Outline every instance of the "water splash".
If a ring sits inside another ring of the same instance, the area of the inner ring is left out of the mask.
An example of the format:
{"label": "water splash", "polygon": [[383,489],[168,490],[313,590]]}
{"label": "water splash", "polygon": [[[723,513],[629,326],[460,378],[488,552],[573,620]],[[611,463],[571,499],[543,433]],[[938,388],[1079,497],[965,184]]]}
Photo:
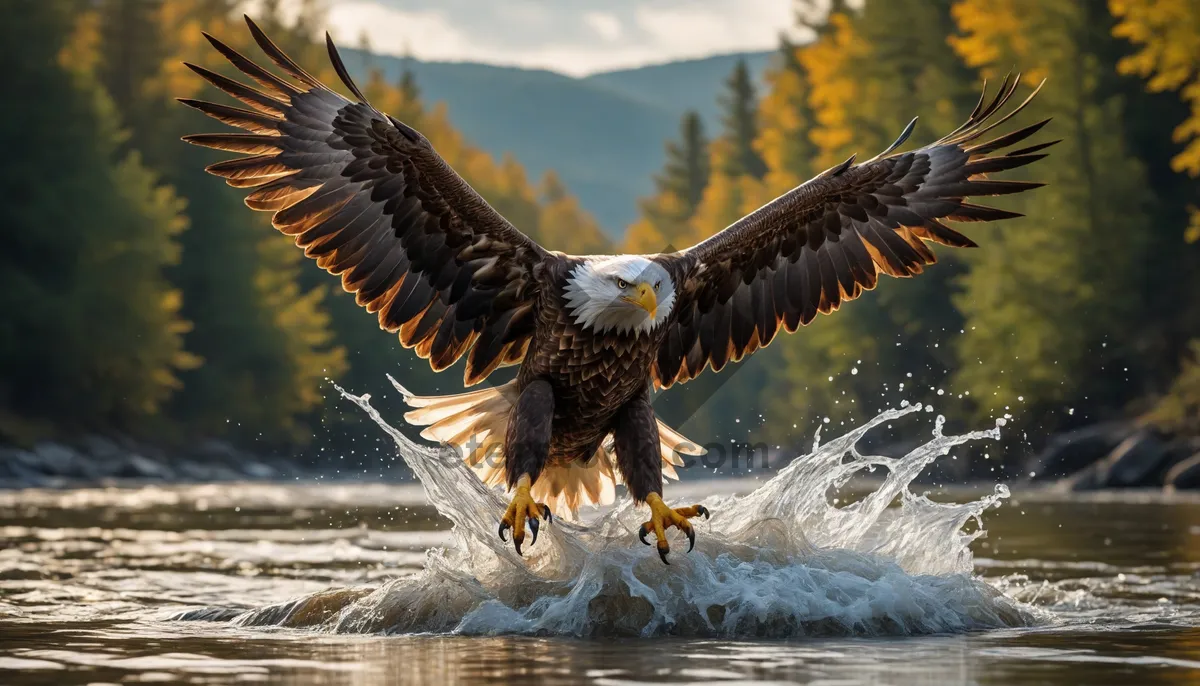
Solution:
{"label": "water splash", "polygon": [[[854,446],[870,429],[923,409],[919,404],[886,411],[862,426],[801,456],[748,496],[711,497],[706,502],[713,519],[697,523],[697,548],[687,555],[683,541],[673,541],[672,566],[662,565],[653,549],[638,544],[635,531],[646,514],[626,503],[587,526],[556,520],[522,558],[496,536],[496,523],[506,504],[500,494],[485,487],[454,452],[416,444],[382,419],[366,397],[340,390],[386,431],[438,510],[453,522],[454,547],[431,549],[420,574],[391,581],[376,589],[335,589],[240,615],[233,622],[246,626],[276,625],[314,628],[337,633],[454,632],[473,635],[516,633],[577,636],[648,636],[779,637],[935,633],[1028,625],[1038,620],[1036,613],[973,576],[969,543],[982,533],[979,515],[1009,495],[1004,486],[973,502],[942,504],[914,494],[907,487],[929,463],[967,441],[998,437],[999,428],[947,437],[939,416],[931,440],[898,459],[861,455]],[[886,467],[887,477],[869,496],[849,506],[833,506],[828,495],[862,470]],[[973,534],[962,531],[970,519],[977,522]]]}

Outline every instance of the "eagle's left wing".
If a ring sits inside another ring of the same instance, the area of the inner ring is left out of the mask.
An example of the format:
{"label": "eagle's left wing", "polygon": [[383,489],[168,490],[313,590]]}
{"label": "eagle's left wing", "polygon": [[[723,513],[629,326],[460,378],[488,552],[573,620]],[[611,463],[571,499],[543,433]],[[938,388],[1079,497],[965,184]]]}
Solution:
{"label": "eagle's left wing", "polygon": [[985,174],[1021,167],[1045,156],[1039,152],[1057,141],[992,155],[1031,136],[1049,121],[1044,120],[980,144],[976,140],[1020,111],[1036,94],[998,120],[990,121],[1016,91],[1020,76],[1006,80],[990,103],[983,96],[965,125],[935,143],[910,152],[893,153],[912,131],[912,122],[893,145],[874,159],[855,165],[852,158],[779,197],[710,238],[682,252],[656,258],[675,275],[678,301],[653,369],[656,386],[665,387],[691,379],[709,365],[716,371],[769,343],[781,327],[790,332],[875,287],[879,273],[909,278],[937,260],[925,241],[957,247],[974,247],[975,243],[940,221],[988,221],[1016,217],[1020,214],[967,202],[967,196],[995,196],[1020,192],[1043,185],[1031,182],[987,180]]}

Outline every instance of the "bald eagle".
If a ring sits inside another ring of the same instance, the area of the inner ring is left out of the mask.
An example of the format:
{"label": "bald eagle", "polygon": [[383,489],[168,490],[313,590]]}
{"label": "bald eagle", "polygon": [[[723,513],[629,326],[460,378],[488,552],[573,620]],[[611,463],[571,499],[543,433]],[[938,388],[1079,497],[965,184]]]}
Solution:
{"label": "bald eagle", "polygon": [[647,255],[571,255],[544,249],[501,216],[444,161],[420,132],[373,107],[352,80],[328,35],[328,53],[333,66],[354,100],[336,93],[295,63],[247,18],[254,40],[286,77],[270,72],[206,33],[212,46],[259,86],[255,88],[191,63],[187,67],[250,109],[189,99],[180,101],[244,132],[185,136],[190,143],[246,155],[206,167],[233,187],[250,189],[245,201],[251,209],[273,212],[272,224],[340,282],[385,329],[440,371],[465,358],[465,385],[477,384],[500,366],[521,365],[513,382],[444,398],[406,395],[409,422],[423,427],[424,437],[459,447],[485,483],[516,491],[497,531],[502,540],[509,529],[518,554],[528,526],[535,543],[540,520],[551,521],[551,508],[573,512],[582,504],[611,502],[617,482],[651,511],[638,536],[656,535],[659,556],[667,562],[667,528],[679,528],[695,546],[691,518],[709,513],[702,505],[671,509],[662,500],[664,475],[673,476],[681,454],[700,454],[697,446],[657,420],[651,405],[651,387],[666,388],[740,359],[771,342],[780,330],[791,332],[875,287],[880,274],[909,278],[937,260],[927,243],[974,248],[972,240],[942,222],[1002,220],[1019,214],[966,201],[967,197],[996,196],[1034,189],[1038,182],[989,180],[987,174],[1021,167],[1042,158],[1052,141],[1002,153],[1044,127],[1046,120],[982,141],[1032,99],[997,117],[1018,87],[1019,78],[1006,78],[993,98],[983,95],[966,123],[940,140],[910,152],[896,152],[913,129],[912,122],[886,151],[857,165],[852,157],[761,207],[705,241],[679,252]]}

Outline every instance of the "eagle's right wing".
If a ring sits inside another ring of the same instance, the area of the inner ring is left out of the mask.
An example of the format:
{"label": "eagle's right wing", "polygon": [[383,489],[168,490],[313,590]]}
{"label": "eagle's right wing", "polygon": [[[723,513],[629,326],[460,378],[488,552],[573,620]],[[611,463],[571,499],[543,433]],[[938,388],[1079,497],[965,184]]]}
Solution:
{"label": "eagle's right wing", "polygon": [[252,189],[245,201],[253,209],[274,212],[272,223],[342,283],[370,313],[377,313],[381,329],[399,333],[399,339],[440,371],[467,354],[466,384],[479,382],[498,366],[521,361],[534,326],[539,266],[550,254],[516,229],[451,169],[420,133],[370,106],[349,76],[331,40],[327,40],[331,62],[357,103],[332,91],[292,61],[247,17],[249,28],[260,47],[294,82],[278,77],[205,33],[208,39],[232,64],[263,87],[262,92],[198,66],[186,65],[213,85],[250,106],[252,110],[187,99],[180,102],[249,133],[192,135],[184,138],[194,144],[248,155],[208,166],[207,171],[227,179],[230,186]]}

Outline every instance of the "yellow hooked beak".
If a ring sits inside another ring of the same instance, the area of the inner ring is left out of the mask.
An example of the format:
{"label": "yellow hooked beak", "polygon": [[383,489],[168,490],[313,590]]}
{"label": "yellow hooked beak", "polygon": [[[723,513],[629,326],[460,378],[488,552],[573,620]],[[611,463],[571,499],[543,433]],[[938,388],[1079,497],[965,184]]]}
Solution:
{"label": "yellow hooked beak", "polygon": [[636,288],[636,295],[631,297],[623,295],[621,299],[636,305],[644,309],[652,319],[656,317],[657,304],[657,297],[652,285],[645,283],[639,283]]}

